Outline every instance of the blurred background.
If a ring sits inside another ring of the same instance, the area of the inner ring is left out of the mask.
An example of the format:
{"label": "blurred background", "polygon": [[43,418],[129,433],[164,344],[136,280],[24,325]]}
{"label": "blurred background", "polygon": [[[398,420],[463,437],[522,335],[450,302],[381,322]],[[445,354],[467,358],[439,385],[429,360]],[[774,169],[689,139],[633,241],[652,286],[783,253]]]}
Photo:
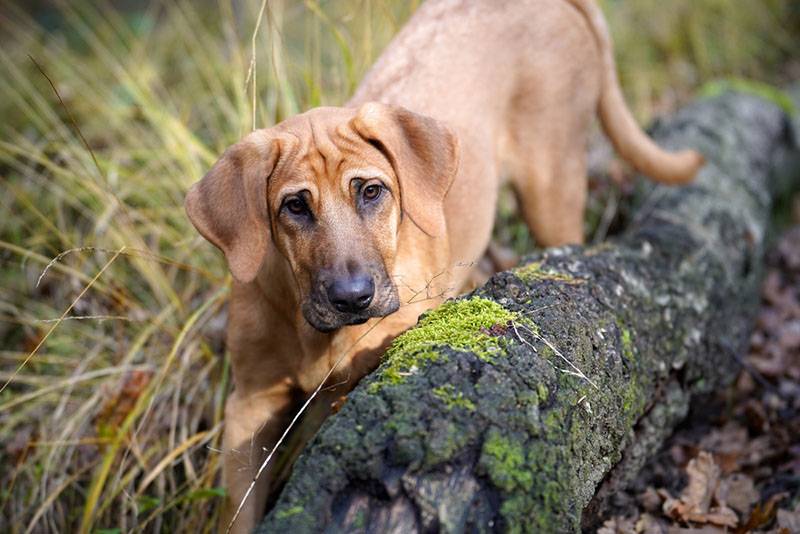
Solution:
{"label": "blurred background", "polygon": [[[0,531],[44,532],[210,531],[222,491],[217,480],[222,407],[229,385],[222,339],[228,279],[221,255],[198,236],[183,214],[183,195],[227,146],[255,127],[264,127],[314,106],[343,104],[380,52],[420,2],[380,0],[232,1],[36,1],[0,6],[0,308]],[[644,124],[690,100],[734,87],[763,95],[793,113],[792,103],[780,89],[800,77],[800,3],[789,0],[601,0],[612,30],[623,89],[638,119]],[[587,231],[590,240],[602,240],[623,220],[631,180],[600,153],[601,172],[595,172]],[[522,253],[534,246],[515,214],[513,195],[507,192],[500,201],[496,239]]]}

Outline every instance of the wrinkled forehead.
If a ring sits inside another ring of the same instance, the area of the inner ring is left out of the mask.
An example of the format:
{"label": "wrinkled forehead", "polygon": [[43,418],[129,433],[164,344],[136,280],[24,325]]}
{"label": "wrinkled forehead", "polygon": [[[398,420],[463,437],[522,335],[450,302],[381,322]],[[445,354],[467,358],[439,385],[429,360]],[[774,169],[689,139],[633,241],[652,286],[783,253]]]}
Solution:
{"label": "wrinkled forehead", "polygon": [[391,175],[391,167],[382,153],[358,134],[350,124],[357,110],[347,108],[323,107],[295,116],[280,123],[275,128],[286,135],[288,142],[283,144],[279,165],[270,181],[270,190],[278,190],[289,182],[312,179],[316,180],[327,179],[333,180],[359,169],[377,169],[387,176]]}

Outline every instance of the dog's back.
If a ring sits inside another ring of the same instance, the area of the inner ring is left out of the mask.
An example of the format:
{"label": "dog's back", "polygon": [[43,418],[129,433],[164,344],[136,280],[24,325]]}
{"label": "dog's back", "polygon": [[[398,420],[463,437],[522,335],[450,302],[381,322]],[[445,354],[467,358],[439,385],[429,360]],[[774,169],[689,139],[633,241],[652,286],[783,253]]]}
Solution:
{"label": "dog's back", "polygon": [[[618,83],[609,34],[601,11],[593,0],[431,0],[423,4],[370,70],[348,105],[356,106],[372,100],[405,107],[445,122],[457,132],[461,145],[461,170],[448,197],[447,214],[454,260],[479,257],[489,240],[499,179],[509,177],[519,195],[526,220],[538,243],[548,246],[582,241],[586,182],[586,136],[591,122],[597,115],[620,155],[640,171],[661,182],[677,184],[691,181],[704,159],[691,149],[674,154],[660,149],[643,133],[625,104]],[[482,198],[481,204],[464,202],[465,198]]]}
{"label": "dog's back", "polygon": [[389,45],[362,82],[348,105],[357,105],[372,100],[405,107],[441,120],[469,135],[479,138],[482,143],[504,142],[509,121],[519,120],[518,103],[530,99],[529,107],[561,109],[562,121],[569,114],[598,113],[604,128],[622,157],[648,176],[665,183],[689,182],[703,162],[696,152],[688,152],[672,155],[657,148],[641,130],[625,104],[618,83],[611,39],[602,13],[594,0],[429,0],[420,7],[409,22]]}

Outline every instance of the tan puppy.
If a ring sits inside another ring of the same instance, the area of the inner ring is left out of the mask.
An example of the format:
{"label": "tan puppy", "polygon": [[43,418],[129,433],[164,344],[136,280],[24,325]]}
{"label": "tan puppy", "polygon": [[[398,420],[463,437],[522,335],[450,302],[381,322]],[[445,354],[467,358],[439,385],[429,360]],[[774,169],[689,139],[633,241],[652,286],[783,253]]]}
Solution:
{"label": "tan puppy", "polygon": [[[248,136],[227,150],[207,175],[189,191],[186,201],[188,215],[201,234],[224,252],[233,275],[228,338],[235,388],[226,405],[224,478],[230,495],[222,526],[230,519],[263,459],[300,403],[319,385],[336,361],[344,357],[328,384],[340,384],[339,396],[378,364],[380,355],[391,339],[416,322],[420,313],[461,290],[489,242],[501,176],[509,177],[520,198],[524,216],[539,245],[581,244],[586,193],[586,141],[588,128],[596,113],[619,153],[641,171],[661,182],[678,184],[690,181],[704,160],[697,152],[664,153],[639,129],[622,99],[605,22],[593,0],[428,0],[391,43],[345,107],[315,109]],[[248,532],[262,514],[269,487],[268,472],[257,483],[233,529]]]}

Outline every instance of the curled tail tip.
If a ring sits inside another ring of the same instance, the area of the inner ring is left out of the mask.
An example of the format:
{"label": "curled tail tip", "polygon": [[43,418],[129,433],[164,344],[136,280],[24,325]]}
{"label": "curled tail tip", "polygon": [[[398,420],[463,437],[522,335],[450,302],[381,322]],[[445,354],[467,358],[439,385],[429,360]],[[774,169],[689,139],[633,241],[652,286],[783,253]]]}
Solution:
{"label": "curled tail tip", "polygon": [[691,183],[705,163],[705,157],[698,151],[691,149],[685,149],[670,154],[673,165],[663,166],[660,173],[653,172],[655,180],[668,185],[683,185]]}
{"label": "curled tail tip", "polygon": [[678,183],[688,183],[694,180],[694,179],[700,170],[705,164],[706,160],[702,153],[696,150],[691,149],[687,149],[677,153],[686,163],[686,170],[684,174],[683,180]]}
{"label": "curled tail tip", "polygon": [[664,158],[659,161],[650,162],[650,164],[638,169],[639,170],[656,181],[668,185],[684,185],[692,182],[699,171],[705,163],[705,159],[703,155],[695,150],[687,149],[675,152],[661,152]]}

